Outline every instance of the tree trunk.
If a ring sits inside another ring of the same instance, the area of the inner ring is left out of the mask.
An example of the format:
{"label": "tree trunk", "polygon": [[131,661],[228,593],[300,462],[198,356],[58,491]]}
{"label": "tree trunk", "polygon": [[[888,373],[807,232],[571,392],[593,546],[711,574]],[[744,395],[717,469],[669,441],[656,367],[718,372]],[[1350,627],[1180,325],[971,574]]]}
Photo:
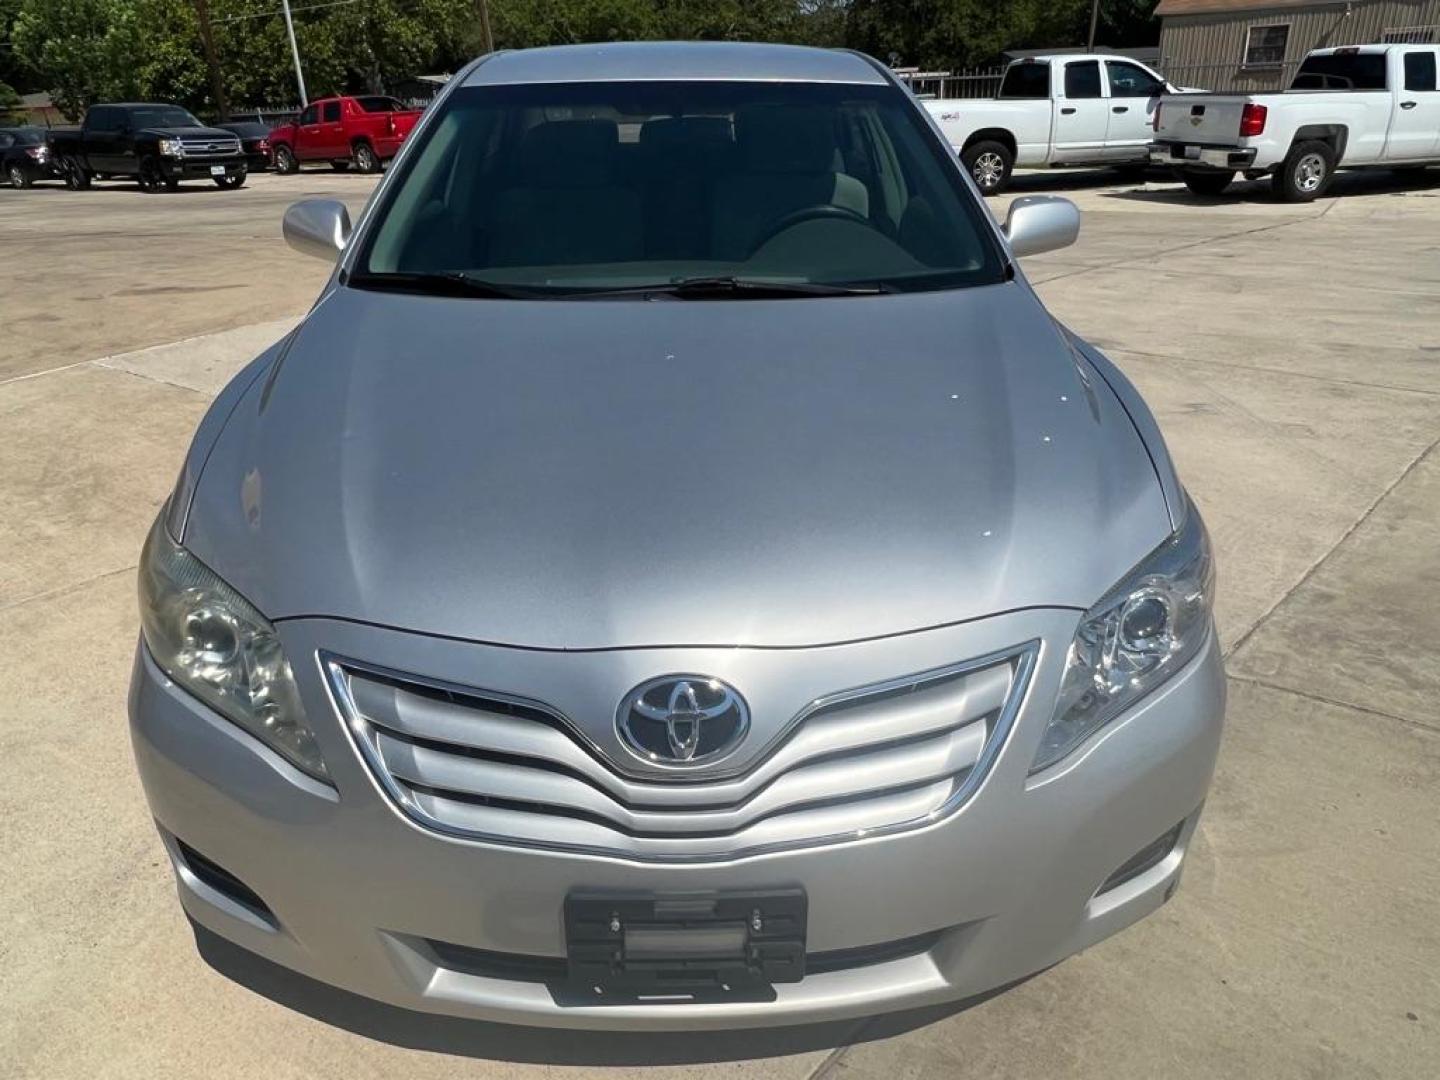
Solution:
{"label": "tree trunk", "polygon": [[192,0],[197,19],[203,50],[211,81],[212,90],[220,122],[229,120],[229,110],[224,88],[224,83],[215,47],[209,9],[208,0]]}

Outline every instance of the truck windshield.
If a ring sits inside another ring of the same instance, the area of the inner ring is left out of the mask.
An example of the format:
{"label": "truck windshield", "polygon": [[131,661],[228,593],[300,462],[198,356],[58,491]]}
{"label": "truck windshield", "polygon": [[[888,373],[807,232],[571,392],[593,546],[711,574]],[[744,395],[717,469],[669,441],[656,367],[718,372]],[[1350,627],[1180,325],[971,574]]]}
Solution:
{"label": "truck windshield", "polygon": [[175,106],[142,106],[128,110],[132,129],[182,127],[202,127],[201,122],[182,108]]}
{"label": "truck windshield", "polygon": [[905,95],[892,87],[837,84],[657,81],[547,84],[462,88],[446,99],[388,188],[350,283],[383,288],[403,281],[495,286],[528,296],[765,283],[786,295],[951,288],[1001,280],[1005,266],[982,207]]}
{"label": "truck windshield", "polygon": [[1310,56],[1303,62],[1292,83],[1291,90],[1386,90],[1386,56],[1381,53],[1336,53]]}

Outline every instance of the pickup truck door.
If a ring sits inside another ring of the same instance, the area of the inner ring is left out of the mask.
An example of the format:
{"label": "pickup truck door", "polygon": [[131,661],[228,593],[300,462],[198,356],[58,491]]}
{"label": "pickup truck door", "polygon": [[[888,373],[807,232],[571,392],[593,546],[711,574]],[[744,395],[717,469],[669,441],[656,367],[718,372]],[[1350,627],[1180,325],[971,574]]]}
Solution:
{"label": "pickup truck door", "polygon": [[1405,50],[1398,58],[1398,70],[1392,76],[1392,85],[1397,87],[1393,95],[1392,112],[1384,156],[1386,160],[1424,159],[1440,156],[1440,91],[1437,87],[1437,49],[1430,47]]}
{"label": "pickup truck door", "polygon": [[89,169],[97,173],[122,173],[135,170],[133,161],[127,164],[124,159],[122,143],[127,137],[122,128],[128,127],[123,110],[113,106],[98,105],[89,109],[83,121],[81,141],[84,158]]}
{"label": "pickup truck door", "polygon": [[1108,126],[1109,104],[1103,93],[1101,66],[1099,59],[1063,61],[1063,76],[1059,79],[1054,104],[1054,127],[1052,160],[1056,162],[1093,161],[1103,159]]}
{"label": "pickup truck door", "polygon": [[1132,157],[1138,160],[1146,159],[1148,143],[1152,137],[1151,122],[1160,97],[1166,88],[1162,80],[1138,64],[1117,60],[1105,60],[1109,96],[1109,113],[1106,139],[1107,157],[1121,160]]}
{"label": "pickup truck door", "polygon": [[351,150],[347,144],[343,119],[342,103],[339,99],[322,102],[320,121],[321,141],[324,151],[323,156],[328,159],[348,158]]}
{"label": "pickup truck door", "polygon": [[294,144],[294,149],[297,160],[316,160],[323,157],[322,137],[319,121],[319,105],[312,104],[303,109],[296,121]]}

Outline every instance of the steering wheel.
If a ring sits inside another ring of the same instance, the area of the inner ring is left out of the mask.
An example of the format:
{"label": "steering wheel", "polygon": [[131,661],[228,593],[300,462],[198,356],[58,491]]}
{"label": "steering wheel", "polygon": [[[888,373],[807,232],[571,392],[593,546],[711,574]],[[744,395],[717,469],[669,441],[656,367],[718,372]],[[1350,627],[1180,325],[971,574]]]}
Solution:
{"label": "steering wheel", "polygon": [[752,246],[746,258],[752,256],[776,236],[798,225],[813,220],[833,219],[846,220],[869,228],[873,227],[869,219],[857,211],[834,204],[818,204],[813,206],[803,208],[786,215],[770,226]]}

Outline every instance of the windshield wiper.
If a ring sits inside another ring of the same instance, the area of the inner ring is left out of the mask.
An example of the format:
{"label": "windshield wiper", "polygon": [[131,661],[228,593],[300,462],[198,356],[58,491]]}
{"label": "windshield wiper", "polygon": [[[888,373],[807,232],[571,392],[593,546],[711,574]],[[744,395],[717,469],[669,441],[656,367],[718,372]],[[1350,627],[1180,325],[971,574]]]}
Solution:
{"label": "windshield wiper", "polygon": [[530,299],[555,295],[554,291],[546,289],[528,289],[524,287],[503,285],[477,278],[461,271],[409,272],[351,273],[345,283],[356,288],[419,293],[429,295],[500,299]]}
{"label": "windshield wiper", "polygon": [[583,292],[576,295],[587,297],[645,294],[672,296],[683,299],[748,299],[872,295],[894,292],[895,288],[876,283],[846,284],[771,281],[730,276],[708,276],[677,279],[673,281]]}

